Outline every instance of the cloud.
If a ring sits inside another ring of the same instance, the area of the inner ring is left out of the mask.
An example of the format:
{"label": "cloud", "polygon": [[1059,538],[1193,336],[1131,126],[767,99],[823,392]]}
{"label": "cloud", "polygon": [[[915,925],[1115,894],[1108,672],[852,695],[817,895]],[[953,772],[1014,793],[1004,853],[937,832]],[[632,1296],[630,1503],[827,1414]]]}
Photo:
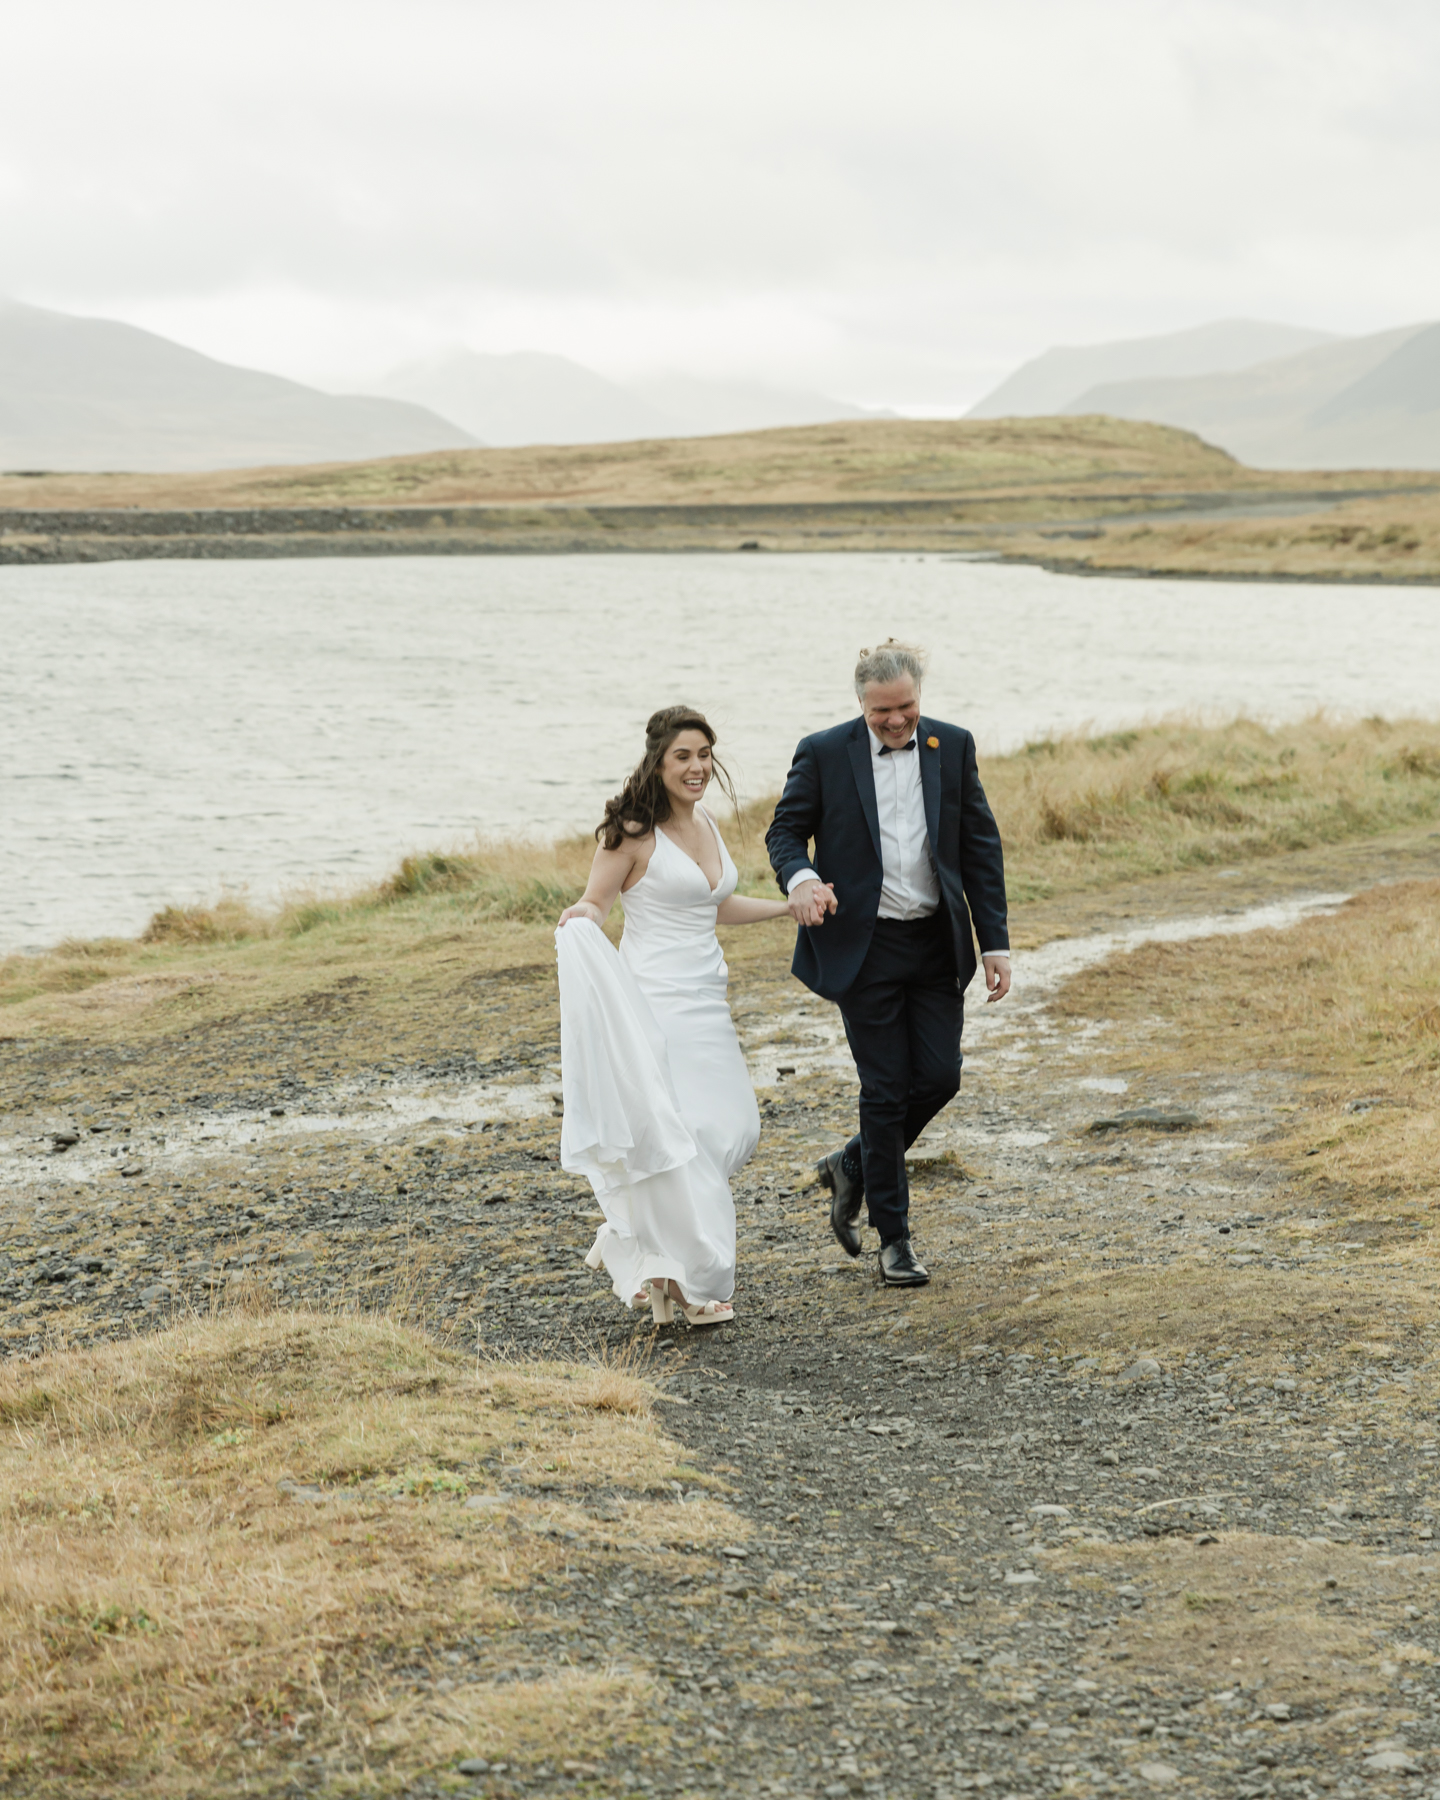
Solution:
{"label": "cloud", "polygon": [[1292,0],[1011,0],[893,0],[884,9],[850,0],[594,1],[262,0],[240,7],[56,0],[7,21],[9,80],[0,129],[0,292],[135,319],[215,352],[295,372],[384,362],[457,338],[483,349],[553,348],[619,374],[659,363],[818,381],[874,401],[959,391],[1049,343],[1173,328],[1221,314],[1263,314],[1345,330],[1373,328],[1433,312],[1440,256],[1428,218],[1440,162],[1440,118],[1433,103],[1440,19],[1428,6]]}

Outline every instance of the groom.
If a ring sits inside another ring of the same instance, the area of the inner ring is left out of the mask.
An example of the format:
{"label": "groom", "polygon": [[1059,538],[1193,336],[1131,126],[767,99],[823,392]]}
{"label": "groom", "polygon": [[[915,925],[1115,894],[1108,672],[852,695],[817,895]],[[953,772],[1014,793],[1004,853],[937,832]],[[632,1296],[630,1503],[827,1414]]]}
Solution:
{"label": "groom", "polygon": [[810,988],[839,1006],[861,1083],[859,1134],[819,1163],[820,1182],[832,1193],[831,1228],[848,1255],[859,1255],[861,1203],[880,1237],[880,1272],[887,1285],[920,1286],[930,1279],[910,1245],[905,1151],[960,1087],[963,993],[977,968],[970,915],[980,936],[989,1001],[1003,1000],[1011,984],[1001,839],[978,776],[973,738],[967,730],[920,716],[925,652],[892,639],[860,654],[854,678],[862,716],[801,740],[766,840],[771,862],[800,928],[792,972]]}

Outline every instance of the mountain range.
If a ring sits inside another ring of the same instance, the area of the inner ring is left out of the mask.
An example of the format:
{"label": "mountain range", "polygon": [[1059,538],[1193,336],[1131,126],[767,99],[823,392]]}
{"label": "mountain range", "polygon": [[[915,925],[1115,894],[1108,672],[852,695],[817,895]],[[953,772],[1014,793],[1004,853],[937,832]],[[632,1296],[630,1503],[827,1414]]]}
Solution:
{"label": "mountain range", "polygon": [[473,446],[471,435],[420,405],[394,398],[331,395],[280,377],[227,364],[125,323],[76,316],[0,300],[0,467],[7,470],[178,471],[279,463],[329,462]]}
{"label": "mountain range", "polygon": [[536,352],[482,354],[456,347],[395,371],[373,384],[379,392],[428,406],[493,446],[564,444],[696,436],[881,416],[813,392],[669,374],[616,383],[563,356]]}
{"label": "mountain range", "polygon": [[[0,470],[183,471],[356,460],[486,445],[580,444],[698,436],[889,416],[804,390],[670,373],[617,382],[562,356],[538,352],[482,354],[457,346],[392,371],[364,394],[335,393],[209,357],[131,325],[0,300]],[[1440,323],[1420,323],[1357,338],[1254,320],[1224,320],[1182,332],[1084,347],[1056,347],[1024,365],[970,411],[970,418],[1101,414],[1186,428],[1249,465],[1265,468],[1440,468]]]}
{"label": "mountain range", "polygon": [[1054,349],[1026,364],[972,410],[970,417],[1101,414],[1186,428],[1253,467],[1305,469],[1380,468],[1440,468],[1440,324],[1416,324],[1362,337],[1340,337],[1247,321],[1228,321],[1182,333],[1076,349]]}
{"label": "mountain range", "polygon": [[813,393],[671,375],[621,385],[561,356],[538,353],[483,355],[455,348],[391,373],[365,395],[332,393],[263,372],[225,363],[128,324],[0,300],[0,470],[179,471],[356,460],[480,445],[566,444],[680,437],[863,417],[861,410]]}

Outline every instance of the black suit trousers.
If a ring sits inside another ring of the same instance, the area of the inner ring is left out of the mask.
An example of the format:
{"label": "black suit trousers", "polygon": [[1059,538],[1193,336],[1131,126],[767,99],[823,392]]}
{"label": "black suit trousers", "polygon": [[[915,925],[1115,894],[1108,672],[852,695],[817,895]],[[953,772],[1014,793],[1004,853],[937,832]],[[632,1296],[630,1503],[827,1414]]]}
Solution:
{"label": "black suit trousers", "polygon": [[840,999],[840,1009],[862,1087],[859,1106],[861,1151],[870,1222],[884,1245],[908,1233],[909,1194],[904,1153],[961,1086],[963,997],[957,977],[953,934],[943,909],[916,922],[876,919],[873,939],[855,982]]}

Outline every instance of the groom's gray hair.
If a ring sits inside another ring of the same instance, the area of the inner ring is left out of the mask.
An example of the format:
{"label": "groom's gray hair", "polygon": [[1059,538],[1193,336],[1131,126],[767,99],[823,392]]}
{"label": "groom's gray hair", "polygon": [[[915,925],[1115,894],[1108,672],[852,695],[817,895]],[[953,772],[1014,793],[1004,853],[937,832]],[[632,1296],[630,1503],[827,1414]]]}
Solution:
{"label": "groom's gray hair", "polygon": [[886,684],[906,675],[912,676],[918,693],[922,686],[929,659],[928,651],[892,638],[873,648],[863,648],[859,653],[854,676],[856,694],[863,706],[867,687],[872,684]]}

